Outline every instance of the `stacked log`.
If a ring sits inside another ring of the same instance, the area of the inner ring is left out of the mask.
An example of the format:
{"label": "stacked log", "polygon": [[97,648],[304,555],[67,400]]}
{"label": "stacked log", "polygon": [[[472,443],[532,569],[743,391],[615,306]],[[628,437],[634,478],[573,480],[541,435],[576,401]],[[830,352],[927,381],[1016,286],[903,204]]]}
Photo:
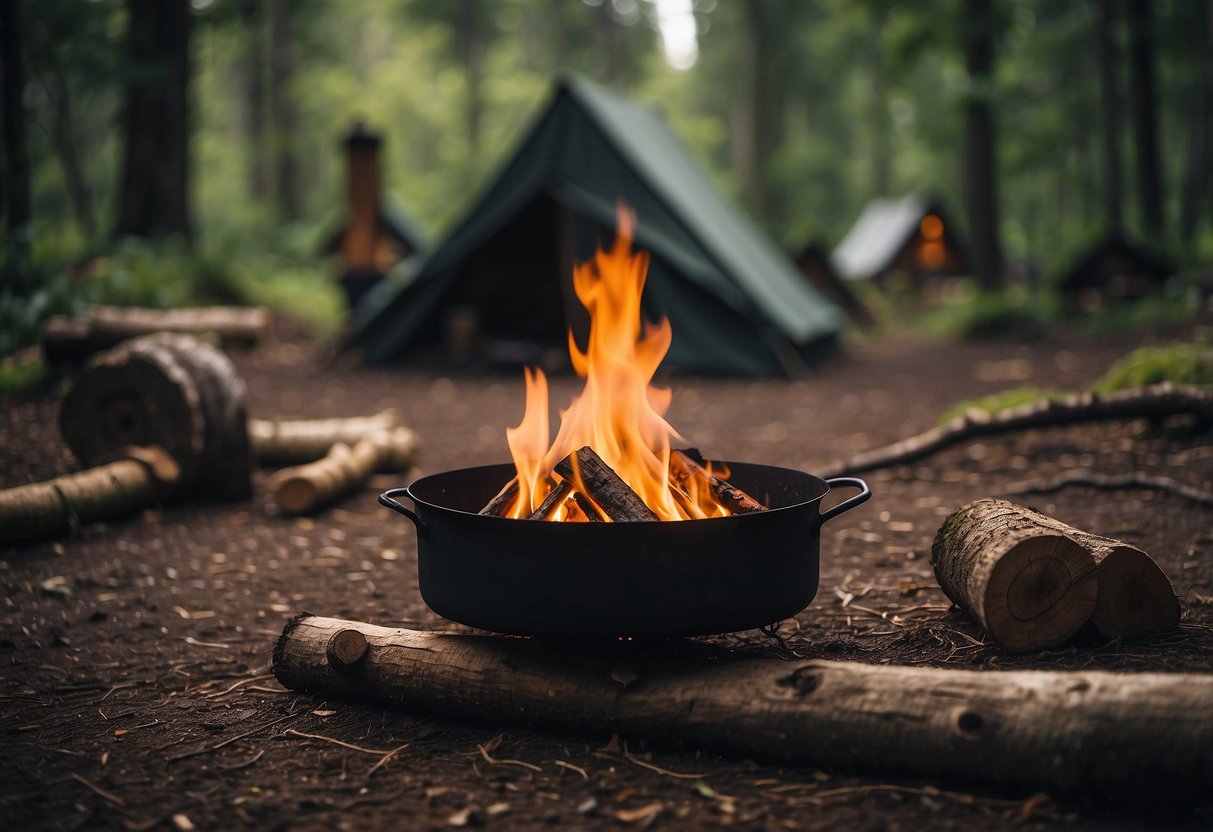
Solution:
{"label": "stacked log", "polygon": [[84,466],[91,466],[128,445],[158,445],[180,465],[180,475],[174,495],[190,493],[229,499],[245,499],[251,495],[250,460],[244,384],[225,354],[191,336],[161,333],[129,340],[93,358],[65,395],[60,412],[60,428],[66,444]]}
{"label": "stacked log", "polygon": [[365,483],[374,471],[403,471],[411,465],[417,446],[415,435],[406,428],[398,427],[389,430],[378,430],[368,434],[351,446],[341,442],[334,444],[323,458],[307,464],[282,470],[273,477],[270,486],[280,509],[287,514],[304,514],[319,508]]}
{"label": "stacked log", "polygon": [[267,309],[256,307],[213,306],[165,310],[133,307],[90,306],[82,318],[54,317],[47,321],[42,334],[43,353],[48,362],[76,364],[96,353],[113,347],[125,340],[158,332],[168,332],[212,336],[225,344],[253,345],[263,337],[268,328],[270,317]]}
{"label": "stacked log", "polygon": [[397,412],[389,408],[371,416],[322,419],[294,419],[272,420],[250,419],[248,427],[252,454],[257,463],[262,466],[297,465],[321,459],[338,443],[353,447],[366,436],[390,430],[396,453],[383,463],[396,465],[387,472],[407,469],[412,463],[412,456],[416,451],[417,441],[414,432],[399,426]]}

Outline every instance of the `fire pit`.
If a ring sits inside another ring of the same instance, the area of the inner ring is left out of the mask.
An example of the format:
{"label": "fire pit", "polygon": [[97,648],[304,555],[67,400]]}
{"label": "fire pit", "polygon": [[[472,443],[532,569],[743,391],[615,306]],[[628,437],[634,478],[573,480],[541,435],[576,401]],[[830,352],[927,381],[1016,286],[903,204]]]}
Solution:
{"label": "fire pit", "polygon": [[[590,316],[589,338],[583,352],[570,332],[569,349],[574,369],[586,379],[585,388],[561,414],[560,429],[549,443],[547,381],[539,370],[526,373],[526,407],[521,424],[505,431],[514,464],[448,471],[384,493],[379,501],[413,521],[418,534],[420,593],[433,610],[451,619],[488,630],[526,635],[673,636],[726,632],[765,626],[802,611],[814,597],[818,581],[820,529],[824,522],[866,501],[871,493],[864,481],[847,477],[828,481],[797,471],[773,466],[705,461],[695,451],[672,449],[678,434],[664,418],[672,394],[650,384],[671,343],[670,323],[644,324],[640,308],[649,257],[630,248],[635,216],[621,206],[615,245],[574,269],[573,288]],[[861,492],[823,512],[820,503],[832,487],[854,487]],[[398,501],[399,495],[412,500],[412,510]]]}

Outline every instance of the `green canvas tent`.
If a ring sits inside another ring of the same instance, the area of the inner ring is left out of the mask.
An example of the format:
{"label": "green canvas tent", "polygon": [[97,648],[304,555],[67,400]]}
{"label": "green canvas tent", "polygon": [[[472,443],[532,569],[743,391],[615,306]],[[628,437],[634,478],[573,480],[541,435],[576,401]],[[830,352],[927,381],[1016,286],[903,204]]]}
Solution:
{"label": "green canvas tent", "polygon": [[456,318],[475,331],[478,342],[522,343],[560,349],[569,330],[584,345],[588,320],[572,292],[572,267],[613,238],[617,201],[623,200],[637,212],[636,246],[653,255],[643,301],[646,318],[669,317],[674,338],[664,366],[667,370],[738,375],[785,375],[836,349],[843,314],[804,280],[788,257],[740,212],[726,203],[655,113],[583,79],[563,76],[556,84],[551,98],[496,179],[445,240],[396,280],[385,281],[360,307],[351,342],[373,363],[444,343]]}

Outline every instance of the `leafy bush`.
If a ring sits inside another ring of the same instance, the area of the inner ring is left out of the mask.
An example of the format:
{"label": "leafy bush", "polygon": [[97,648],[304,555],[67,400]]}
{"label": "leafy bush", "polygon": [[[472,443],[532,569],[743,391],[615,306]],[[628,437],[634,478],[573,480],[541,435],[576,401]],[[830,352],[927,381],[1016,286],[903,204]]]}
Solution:
{"label": "leafy bush", "polygon": [[1101,379],[1094,384],[1092,389],[1098,392],[1105,393],[1168,381],[1178,384],[1205,386],[1213,386],[1213,345],[1198,342],[1139,348],[1115,363]]}
{"label": "leafy bush", "polygon": [[5,239],[3,247],[3,262],[0,269],[0,355],[7,355],[35,341],[46,318],[56,314],[73,314],[83,304],[70,284],[64,271],[32,256],[29,235],[21,231]]}
{"label": "leafy bush", "polygon": [[997,339],[1018,340],[1034,340],[1043,336],[1056,317],[1055,303],[1029,298],[1020,298],[998,293],[983,293],[950,304],[927,315],[923,323],[928,332],[936,336],[969,341]]}

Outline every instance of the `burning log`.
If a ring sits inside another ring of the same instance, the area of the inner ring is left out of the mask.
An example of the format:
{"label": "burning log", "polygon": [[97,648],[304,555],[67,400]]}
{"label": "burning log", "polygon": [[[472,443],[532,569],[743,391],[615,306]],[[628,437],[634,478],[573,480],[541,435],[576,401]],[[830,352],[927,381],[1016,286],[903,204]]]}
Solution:
{"label": "burning log", "polygon": [[390,431],[381,430],[364,437],[351,447],[343,443],[335,443],[322,459],[280,471],[272,478],[270,486],[280,510],[290,514],[304,514],[323,506],[366,482],[376,470],[405,470],[409,463],[399,455],[403,442],[395,434],[403,431],[413,438],[412,432],[405,428],[396,428]]}
{"label": "burning log", "polygon": [[585,494],[612,522],[653,521],[660,519],[627,484],[588,446],[584,446],[573,454],[568,455],[556,465],[554,470],[563,480],[574,480],[574,456],[576,467]]}
{"label": "burning log", "polygon": [[130,307],[90,306],[82,319],[55,317],[47,321],[42,334],[42,349],[47,361],[53,363],[77,363],[100,351],[113,347],[125,340],[158,332],[170,332],[201,335],[213,335],[226,344],[252,345],[261,339],[268,328],[270,317],[267,309],[256,307],[213,306],[166,310]]}
{"label": "burning log", "polygon": [[574,491],[572,483],[569,479],[563,479],[552,489],[538,507],[528,516],[528,520],[548,520],[559,506],[568,500]]}
{"label": "burning log", "polygon": [[1005,501],[985,499],[963,506],[945,519],[932,545],[932,564],[938,581],[948,598],[972,615],[998,644],[1009,650],[1026,651],[1056,646],[1073,636],[1095,611],[1098,589],[1093,556],[1064,530],[1068,528],[1053,519]]}
{"label": "burning log", "polygon": [[503,517],[507,516],[508,512],[518,498],[519,490],[519,484],[517,478],[510,480],[494,498],[480,510],[479,514],[483,515]]}
{"label": "burning log", "polygon": [[712,475],[703,466],[703,462],[696,449],[678,450],[671,450],[669,465],[671,479],[687,494],[691,494],[700,489],[707,488],[714,499],[734,514],[745,514],[768,510],[765,506],[728,482]]}
{"label": "burning log", "polygon": [[[622,644],[608,650],[561,652],[553,645],[532,640],[419,632],[305,615],[288,622],[273,652],[273,673],[286,688],[328,696],[340,692],[412,711],[494,724],[515,723],[598,737],[612,735],[709,747],[743,755],[829,769],[846,768],[990,783],[1005,787],[1112,796],[1173,794],[1189,801],[1213,788],[1213,675],[1103,672],[980,671],[803,660],[665,661]],[[617,668],[625,663],[634,681],[622,685]]]}
{"label": "burning log", "polygon": [[[249,420],[248,428],[252,454],[258,464],[265,466],[302,464],[320,459],[337,443],[353,446],[366,436],[381,431],[396,429],[399,423],[396,410],[389,408],[371,416],[323,419]],[[395,436],[398,441],[396,460],[401,461],[392,471],[407,469],[412,464],[417,448],[417,438],[408,428],[400,428]]]}
{"label": "burning log", "polygon": [[178,480],[179,468],[169,454],[159,447],[125,448],[105,464],[43,482],[20,486],[0,491],[0,539],[33,539],[58,535],[69,530],[74,523],[85,523],[117,517],[154,503]]}
{"label": "burning log", "polygon": [[224,353],[188,335],[161,333],[127,341],[93,358],[69,389],[61,404],[60,427],[64,440],[83,465],[93,465],[125,447],[158,445],[180,465],[179,489],[222,498],[245,499],[251,492],[245,385]]}
{"label": "burning log", "polygon": [[990,413],[973,410],[943,425],[884,447],[865,452],[823,467],[817,473],[824,478],[853,474],[915,462],[952,446],[975,438],[1024,429],[1120,419],[1160,419],[1180,415],[1190,415],[1206,426],[1213,423],[1213,391],[1193,386],[1176,386],[1169,382],[1107,394],[1086,393],[1071,395],[1059,399],[1043,398],[1023,405],[1007,408]]}

